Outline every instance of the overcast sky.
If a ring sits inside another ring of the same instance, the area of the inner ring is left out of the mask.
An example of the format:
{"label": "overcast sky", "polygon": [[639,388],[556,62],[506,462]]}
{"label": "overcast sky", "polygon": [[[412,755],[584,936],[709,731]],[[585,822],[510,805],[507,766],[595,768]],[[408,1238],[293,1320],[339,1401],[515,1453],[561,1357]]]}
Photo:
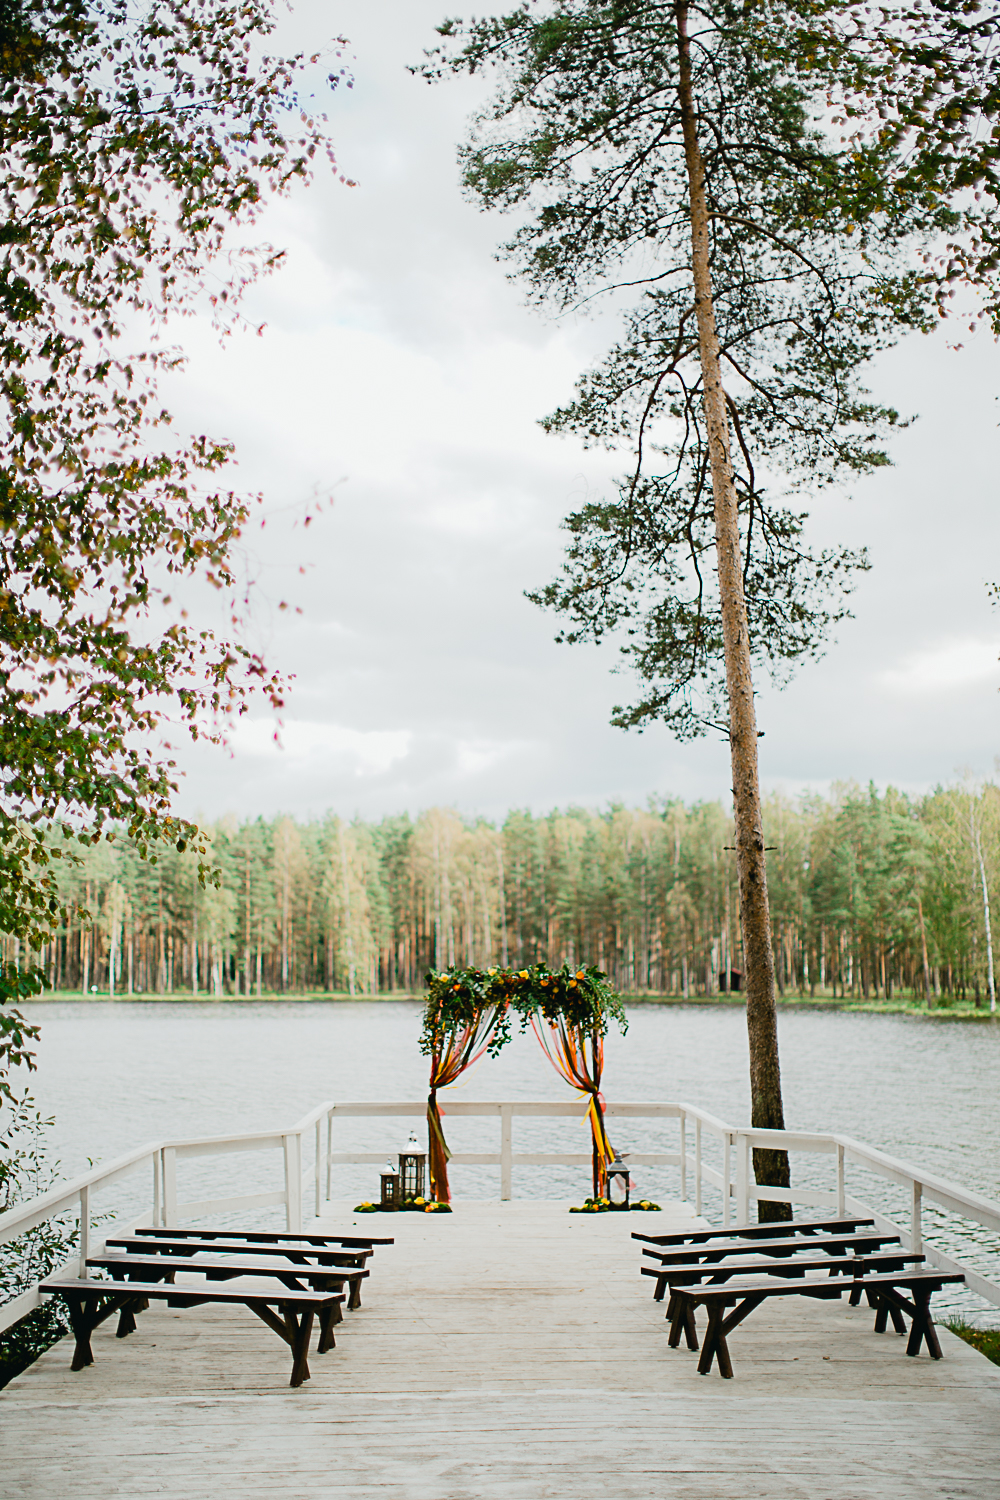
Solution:
{"label": "overcast sky", "polygon": [[[265,234],[288,252],[285,268],[250,297],[245,313],[263,332],[235,335],[221,349],[207,327],[188,321],[181,330],[190,365],[167,392],[178,425],[236,442],[242,486],[265,491],[271,523],[250,542],[259,592],[253,628],[272,664],[295,677],[279,751],[263,707],[236,731],[231,753],[202,747],[183,752],[185,813],[380,815],[441,804],[496,817],[512,806],[644,804],[650,795],[728,798],[728,749],[716,738],[681,746],[659,728],[638,736],[608,727],[611,705],[631,700],[630,677],[614,675],[615,649],[555,646],[555,621],[522,597],[557,572],[563,544],[559,520],[622,466],[537,427],[611,339],[608,323],[545,319],[529,310],[493,255],[506,226],[462,200],[455,151],[481,90],[467,82],[432,88],[408,75],[446,10],[429,0],[295,1],[286,39],[315,49],[336,29],[349,38],[355,86],[336,95],[329,111],[341,169],[358,183],[350,189],[324,176],[268,213]],[[950,353],[943,338],[912,338],[879,364],[875,392],[920,420],[894,441],[895,467],[814,508],[813,539],[869,546],[874,566],[823,662],[804,668],[785,692],[760,691],[761,769],[765,788],[824,789],[839,778],[924,789],[967,768],[989,775],[1000,752],[1000,615],[991,609],[984,584],[1000,576],[998,453],[1000,355],[989,337]],[[334,502],[306,532],[293,523],[310,496],[331,494]],[[281,615],[274,606],[286,597],[303,613]]]}

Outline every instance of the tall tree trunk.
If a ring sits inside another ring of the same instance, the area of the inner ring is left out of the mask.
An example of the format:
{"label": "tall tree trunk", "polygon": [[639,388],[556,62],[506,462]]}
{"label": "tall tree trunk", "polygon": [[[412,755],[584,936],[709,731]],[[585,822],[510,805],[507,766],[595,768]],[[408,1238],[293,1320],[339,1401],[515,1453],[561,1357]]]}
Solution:
{"label": "tall tree trunk", "polygon": [[987,950],[987,978],[991,1012],[996,1013],[996,994],[991,924],[991,914],[988,885],[982,849],[980,829],[973,819],[970,798],[970,823],[972,827],[981,885]]}
{"label": "tall tree trunk", "polygon": [[[717,559],[730,716],[729,720],[740,909],[746,961],[746,1000],[749,1043],[752,1125],[764,1129],[784,1129],[774,991],[774,974],[757,761],[757,733],[736,495],[732,472],[728,416],[721,374],[710,262],[710,235],[704,164],[698,140],[687,23],[687,0],[676,0],[679,63],[679,96],[690,198],[694,293],[704,394],[704,408],[715,511]],[[790,1177],[787,1152],[771,1149],[754,1149],[754,1166],[757,1183],[788,1188]],[[790,1219],[790,1205],[760,1200],[757,1213],[761,1220]]]}
{"label": "tall tree trunk", "polygon": [[921,940],[921,950],[925,997],[926,1004],[928,1009],[932,1008],[933,1003],[924,917],[921,898],[918,891],[917,898],[917,906]]}

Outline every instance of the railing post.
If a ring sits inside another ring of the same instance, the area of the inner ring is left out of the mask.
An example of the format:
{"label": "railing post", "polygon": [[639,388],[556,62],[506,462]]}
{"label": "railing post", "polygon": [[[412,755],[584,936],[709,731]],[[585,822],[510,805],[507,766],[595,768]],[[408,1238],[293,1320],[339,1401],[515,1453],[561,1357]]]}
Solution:
{"label": "railing post", "polygon": [[723,1212],[723,1226],[728,1228],[730,1221],[731,1155],[731,1149],[733,1134],[727,1131],[724,1137],[723,1166],[722,1177]]}
{"label": "railing post", "polygon": [[915,1254],[920,1254],[922,1250],[922,1225],[921,1221],[922,1199],[922,1186],[915,1178],[911,1183],[912,1190],[911,1213],[911,1241],[910,1250]]}
{"label": "railing post", "polygon": [[702,1123],[700,1117],[696,1117],[695,1124],[695,1212],[698,1217],[702,1217],[702,1201],[703,1189],[702,1166]]}
{"label": "railing post", "polygon": [[152,1159],[153,1179],[153,1214],[152,1221],[153,1227],[161,1227],[162,1213],[161,1190],[161,1150],[153,1151]]}
{"label": "railing post", "polygon": [[86,1279],[90,1276],[87,1263],[90,1253],[90,1185],[81,1188],[80,1195],[79,1238],[80,1265],[79,1272],[81,1278]]}
{"label": "railing post", "polygon": [[172,1146],[163,1149],[162,1160],[163,1190],[163,1209],[164,1227],[177,1228],[177,1209],[176,1150]]}
{"label": "railing post", "polygon": [[286,1229],[292,1233],[302,1232],[302,1179],[301,1156],[301,1134],[296,1132],[283,1135],[285,1181]]}
{"label": "railing post", "polygon": [[332,1109],[327,1116],[327,1152],[325,1182],[325,1198],[327,1203],[331,1202],[332,1175],[332,1148],[333,1116]]}
{"label": "railing post", "polygon": [[745,1132],[736,1132],[737,1158],[737,1179],[736,1183],[737,1223],[746,1224],[749,1220],[749,1183],[750,1151],[749,1138]]}
{"label": "railing post", "polygon": [[512,1105],[501,1103],[501,1174],[500,1195],[501,1201],[509,1201],[512,1196]]}
{"label": "railing post", "polygon": [[322,1177],[321,1142],[321,1120],[318,1119],[315,1124],[315,1154],[314,1173],[315,1205],[314,1211],[316,1219],[320,1218],[322,1203],[321,1195]]}
{"label": "railing post", "polygon": [[680,1138],[680,1188],[682,1201],[686,1201],[688,1196],[687,1191],[687,1162],[686,1139],[686,1111],[681,1111],[679,1122]]}
{"label": "railing post", "polygon": [[845,1160],[845,1150],[843,1144],[837,1143],[837,1175],[836,1182],[837,1204],[837,1213],[839,1217],[844,1217],[846,1213]]}

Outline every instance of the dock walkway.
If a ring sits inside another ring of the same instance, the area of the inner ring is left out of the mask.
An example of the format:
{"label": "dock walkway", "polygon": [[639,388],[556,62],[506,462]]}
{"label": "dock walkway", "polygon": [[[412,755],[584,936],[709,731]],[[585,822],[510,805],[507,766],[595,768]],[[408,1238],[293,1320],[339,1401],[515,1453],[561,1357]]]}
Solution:
{"label": "dock walkway", "polygon": [[0,1394],[0,1497],[4,1500],[89,1500],[162,1496],[177,1500],[667,1500],[1000,1500],[1000,1369],[942,1329],[943,1361],[906,1358],[901,1338],[873,1333],[870,1310],[800,1299],[763,1305],[731,1338],[736,1379],[697,1376],[695,1354],[669,1350],[662,1305],[654,1304],[630,1230],[669,1231],[692,1221],[686,1204],[652,1215],[569,1215],[564,1204],[459,1202],[452,1216],[353,1217],[345,1207],[322,1221],[333,1232],[394,1233],[398,1243],[377,1251],[363,1306],[337,1329],[337,1350],[310,1359],[312,1381],[290,1391],[287,1348],[243,1309],[205,1308],[195,1315],[152,1305],[127,1340],[115,1341],[112,1319],[94,1337],[95,1365],[77,1375],[70,1372],[71,1344],[64,1340]]}

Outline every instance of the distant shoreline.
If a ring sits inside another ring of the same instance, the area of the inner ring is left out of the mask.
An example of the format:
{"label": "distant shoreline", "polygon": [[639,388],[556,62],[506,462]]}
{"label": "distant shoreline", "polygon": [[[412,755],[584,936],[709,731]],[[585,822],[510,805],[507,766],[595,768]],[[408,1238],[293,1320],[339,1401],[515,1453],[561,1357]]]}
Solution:
{"label": "distant shoreline", "polygon": [[[859,1001],[822,996],[811,997],[799,994],[777,997],[778,1010],[841,1012],[867,1015],[906,1016],[942,1021],[1000,1024],[1000,1011],[992,1015],[985,1005],[977,1009],[969,1003],[950,1006],[936,1005],[929,1010],[923,1000]],[[345,992],[264,993],[260,997],[236,995],[217,996],[176,991],[171,993],[116,994],[110,1004],[190,1004],[206,1006],[247,1006],[259,1004],[366,1003],[423,1003],[423,993],[393,992],[351,995]],[[741,994],[697,996],[622,993],[622,1001],[629,1007],[685,1006],[707,1008],[742,1008],[745,1000]],[[60,991],[32,997],[30,1004],[78,1003],[110,1003],[107,993],[100,994]]]}

